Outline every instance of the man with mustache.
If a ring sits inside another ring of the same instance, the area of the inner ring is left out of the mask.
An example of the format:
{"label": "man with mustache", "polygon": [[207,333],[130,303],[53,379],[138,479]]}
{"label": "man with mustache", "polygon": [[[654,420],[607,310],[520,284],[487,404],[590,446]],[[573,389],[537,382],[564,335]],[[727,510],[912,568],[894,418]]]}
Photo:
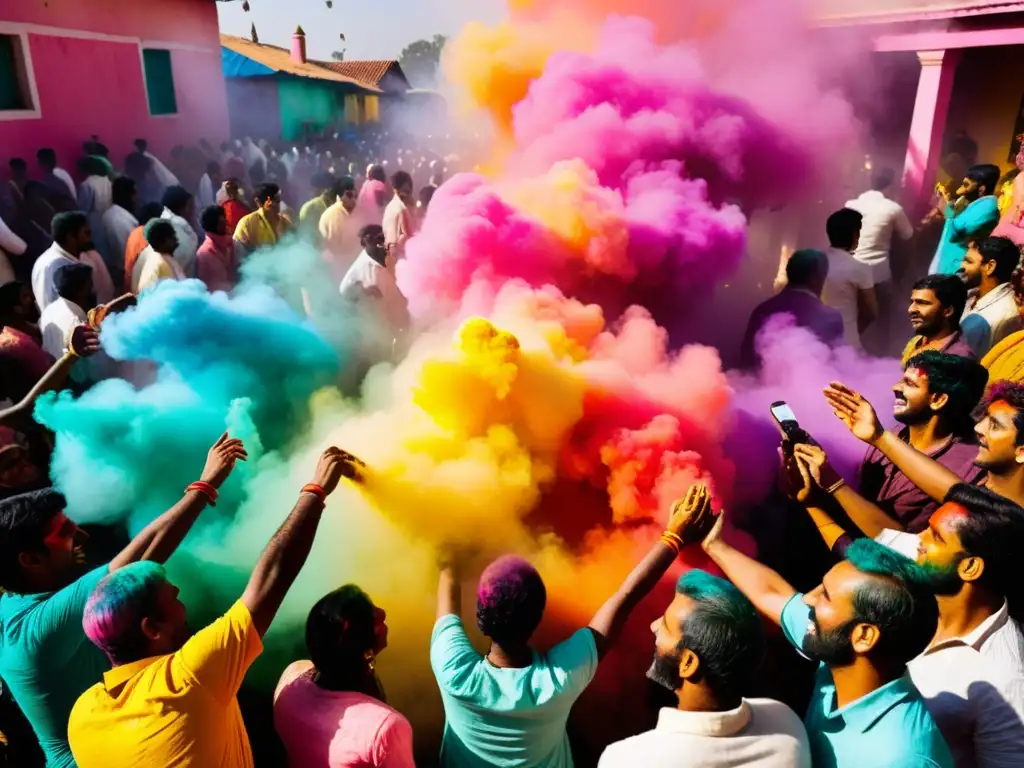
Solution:
{"label": "man with mustache", "polygon": [[957,276],[962,278],[969,290],[969,298],[960,322],[964,336],[979,358],[983,358],[993,346],[1007,336],[1024,328],[1016,301],[1011,279],[1020,262],[1022,252],[1013,241],[1004,237],[990,237],[978,243],[971,243]]}
{"label": "man with mustache", "polygon": [[14,496],[0,503],[0,667],[0,676],[32,727],[45,754],[48,768],[69,768],[75,764],[67,739],[69,715],[80,694],[100,680],[111,664],[88,640],[83,629],[83,615],[89,595],[104,576],[139,560],[165,563],[186,535],[202,510],[216,498],[216,491],[231,472],[236,461],[247,458],[241,442],[224,434],[210,450],[200,482],[190,485],[180,502],[148,525],[109,563],[89,571],[85,562],[85,533],[64,514],[66,499],[52,488]]}
{"label": "man with mustache", "polygon": [[819,768],[951,768],[955,765],[948,747],[917,688],[907,673],[907,663],[925,650],[936,631],[938,610],[927,572],[911,560],[870,540],[859,540],[849,547],[846,560],[834,566],[811,593],[800,594],[774,571],[731,547],[721,538],[722,518],[702,543],[705,551],[758,610],[781,627],[786,638],[801,654],[820,664],[804,722],[810,740],[813,766]]}
{"label": "man with mustache", "polygon": [[966,287],[961,279],[952,275],[930,275],[914,283],[908,313],[915,335],[905,347],[902,357],[905,366],[909,359],[920,352],[932,350],[974,359],[975,355],[960,329],[960,320],[967,302],[968,294]]}
{"label": "man with mustache", "polygon": [[969,245],[972,241],[980,241],[990,236],[999,221],[998,201],[996,196],[1001,170],[997,165],[979,164],[969,168],[955,196],[969,203],[959,213],[954,204],[954,197],[943,187],[939,190],[944,199],[940,206],[946,221],[939,246],[928,272],[934,274],[954,275],[959,268]]}
{"label": "man with mustache", "polygon": [[[974,461],[975,465],[986,472],[978,483],[1017,504],[1024,504],[1024,384],[1002,381],[990,386],[975,428],[978,451]],[[833,382],[823,392],[834,413],[850,430],[854,436],[877,449],[913,483],[932,499],[939,502],[945,499],[951,488],[962,481],[957,474],[883,428],[873,407],[861,394],[838,382]]]}
{"label": "man with mustache", "polygon": [[654,766],[661,768],[734,768],[811,768],[811,757],[806,731],[796,714],[782,703],[767,699],[748,699],[744,697],[765,654],[763,627],[754,606],[729,582],[694,568],[677,581],[675,597],[665,612],[650,625],[655,637],[655,657],[646,677],[676,694],[678,706],[660,710],[657,728],[610,745],[601,756],[599,768]]}

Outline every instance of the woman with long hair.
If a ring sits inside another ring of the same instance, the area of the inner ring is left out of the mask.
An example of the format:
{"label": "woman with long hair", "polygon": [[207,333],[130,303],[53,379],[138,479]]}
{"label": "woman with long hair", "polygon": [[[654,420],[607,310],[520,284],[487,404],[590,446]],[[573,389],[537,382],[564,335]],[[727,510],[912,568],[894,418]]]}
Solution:
{"label": "woman with long hair", "polygon": [[413,768],[412,729],[406,718],[387,704],[385,694],[376,673],[376,656],[387,647],[386,614],[356,585],[346,585],[321,598],[314,606],[307,619],[305,640],[310,659],[293,663],[284,672],[275,692],[274,711],[275,727],[287,750],[289,765],[295,768]]}

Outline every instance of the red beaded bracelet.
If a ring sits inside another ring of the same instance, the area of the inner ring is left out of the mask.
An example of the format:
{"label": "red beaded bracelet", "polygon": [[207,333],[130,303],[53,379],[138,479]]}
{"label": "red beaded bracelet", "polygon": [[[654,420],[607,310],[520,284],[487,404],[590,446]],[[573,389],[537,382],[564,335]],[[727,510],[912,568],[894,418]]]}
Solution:
{"label": "red beaded bracelet", "polygon": [[193,491],[198,491],[207,497],[208,501],[211,506],[216,506],[216,501],[219,494],[215,487],[210,483],[203,481],[197,481],[189,485],[186,489],[186,493]]}
{"label": "red beaded bracelet", "polygon": [[317,497],[322,504],[326,504],[327,494],[323,487],[317,484],[310,483],[304,486],[302,489],[301,493],[308,493]]}

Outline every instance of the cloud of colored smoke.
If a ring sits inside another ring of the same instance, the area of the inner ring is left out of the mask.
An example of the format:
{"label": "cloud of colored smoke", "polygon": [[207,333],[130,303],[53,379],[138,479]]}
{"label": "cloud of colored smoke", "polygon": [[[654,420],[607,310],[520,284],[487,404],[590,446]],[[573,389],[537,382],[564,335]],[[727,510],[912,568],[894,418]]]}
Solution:
{"label": "cloud of colored smoke", "polygon": [[[456,175],[435,194],[422,232],[410,241],[397,276],[423,329],[403,361],[371,370],[356,401],[332,386],[350,366],[355,343],[373,329],[340,308],[333,283],[309,277],[317,262],[312,250],[289,244],[253,258],[237,296],[207,295],[197,283],[165,284],[103,328],[104,347],[115,359],[156,361],[157,381],[140,389],[121,381],[105,382],[77,400],[62,396],[41,401],[36,415],[58,435],[53,474],[79,520],[129,520],[135,529],[175,501],[200,468],[207,448],[225,427],[246,441],[250,455],[170,565],[190,605],[221,609],[238,594],[260,552],[313,472],[318,452],[331,443],[360,455],[370,466],[365,488],[345,486],[332,498],[310,561],[272,630],[262,674],[272,681],[301,644],[301,626],[314,600],[343,582],[358,581],[389,613],[391,648],[379,665],[393,703],[418,725],[438,722],[426,651],[433,612],[436,549],[456,542],[486,557],[510,550],[533,558],[548,582],[554,634],[587,620],[661,531],[667,506],[697,479],[709,483],[719,505],[754,502],[771,481],[776,439],[765,413],[772,399],[789,399],[808,428],[846,461],[857,448],[840,438],[815,389],[836,376],[879,392],[890,368],[859,366],[844,351],[833,355],[798,330],[775,327],[760,341],[768,365],[761,382],[724,373],[715,349],[671,346],[669,333],[694,322],[686,307],[740,267],[746,250],[746,210],[782,199],[827,167],[826,146],[854,135],[849,108],[815,82],[799,37],[787,40],[787,55],[766,63],[749,54],[783,46],[734,37],[725,60],[714,42],[764,21],[765,3],[736,1],[717,8],[741,10],[692,26],[687,43],[665,44],[664,13],[650,5],[658,25],[633,18],[589,19],[568,37],[545,11],[489,31],[470,26],[449,61],[507,131],[504,172],[495,177]],[[791,7],[774,6],[759,34],[799,29]],[[299,286],[309,289],[315,320],[302,319]],[[650,655],[648,640],[640,640],[633,657]],[[762,70],[780,78],[767,90]]]}

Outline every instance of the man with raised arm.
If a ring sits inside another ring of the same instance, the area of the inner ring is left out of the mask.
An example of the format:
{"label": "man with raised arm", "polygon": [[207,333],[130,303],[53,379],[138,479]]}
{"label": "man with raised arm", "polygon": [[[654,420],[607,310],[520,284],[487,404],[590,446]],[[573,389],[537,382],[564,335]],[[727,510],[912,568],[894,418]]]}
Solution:
{"label": "man with raised arm", "polygon": [[29,721],[47,758],[47,768],[67,768],[75,765],[68,743],[68,717],[78,697],[109,669],[109,662],[88,641],[82,630],[82,618],[88,596],[103,578],[139,561],[165,562],[177,548],[201,512],[216,497],[216,491],[232,471],[236,461],[247,458],[242,443],[223,434],[211,449],[200,481],[189,486],[182,500],[143,529],[110,563],[87,572],[85,550],[86,535],[63,513],[67,503],[61,494],[49,488],[0,501],[0,586],[5,592],[0,598],[0,676]]}
{"label": "man with raised arm", "polygon": [[[907,663],[924,651],[937,630],[938,609],[928,572],[912,561],[870,540],[858,540],[847,550],[847,559],[832,568],[817,588],[805,595],[799,593],[774,571],[731,547],[721,537],[723,515],[703,543],[705,551],[762,614],[781,627],[787,640],[804,656],[820,663],[804,721],[811,747],[814,768],[953,768],[954,760],[922,697],[907,673]],[[680,536],[691,539],[693,535],[682,529]]]}
{"label": "man with raised arm", "polygon": [[[974,464],[987,472],[979,483],[1018,504],[1024,505],[1024,384],[1002,381],[991,386],[982,404],[982,416],[974,428],[979,448]],[[823,392],[834,413],[850,430],[854,436],[877,449],[913,483],[931,498],[941,503],[954,485],[963,481],[957,474],[883,428],[872,405],[859,393],[838,382],[833,382]]]}
{"label": "man with raised arm", "polygon": [[184,606],[178,599],[179,589],[169,582],[161,565],[139,562],[101,580],[89,598],[82,622],[89,639],[109,658],[113,668],[79,698],[71,713],[68,731],[70,744],[79,768],[140,768],[144,766],[215,766],[229,768],[254,766],[252,754],[236,696],[248,668],[263,649],[262,639],[309,555],[328,495],[334,491],[342,477],[359,478],[359,460],[336,448],[328,448],[320,457],[313,483],[304,486],[295,507],[264,550],[240,599],[219,619],[192,635]]}
{"label": "man with raised arm", "polygon": [[486,568],[479,581],[476,612],[478,628],[491,642],[485,657],[473,650],[461,621],[461,582],[453,566],[441,568],[437,617],[431,640],[430,661],[441,691],[446,717],[441,757],[443,768],[474,768],[478,766],[536,766],[546,768],[572,768],[573,760],[565,728],[571,707],[594,677],[599,660],[615,642],[633,609],[649,593],[674,562],[683,544],[698,541],[711,525],[710,494],[702,484],[691,488],[684,499],[674,503],[666,532],[615,593],[595,614],[590,624],[544,654],[536,653],[528,643],[543,617],[547,594],[540,574],[524,559],[504,555]]}

